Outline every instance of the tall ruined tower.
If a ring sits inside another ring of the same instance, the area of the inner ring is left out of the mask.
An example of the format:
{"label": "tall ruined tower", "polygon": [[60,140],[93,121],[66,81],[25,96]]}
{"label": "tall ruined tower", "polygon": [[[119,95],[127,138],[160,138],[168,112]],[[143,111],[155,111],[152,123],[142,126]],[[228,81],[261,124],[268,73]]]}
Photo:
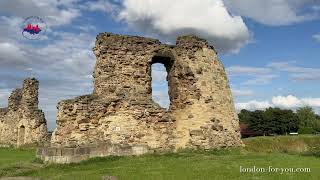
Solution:
{"label": "tall ruined tower", "polygon": [[[172,150],[182,148],[198,148],[205,149],[224,146],[238,146],[242,145],[240,138],[239,125],[227,77],[223,66],[219,60],[215,51],[206,41],[194,36],[182,36],[178,38],[175,46],[162,44],[159,40],[134,36],[126,36],[107,33],[98,34],[94,50],[97,60],[94,72],[94,94],[79,97],[69,100],[61,101],[58,106],[57,127],[53,134],[51,142],[53,146],[59,147],[74,146],[84,146],[100,144],[115,144],[133,147],[138,146],[145,146],[149,149],[156,150]],[[152,63],[163,63],[169,73],[167,78],[169,87],[170,105],[169,110],[162,108],[152,100],[151,75],[151,67]]]}
{"label": "tall ruined tower", "polygon": [[39,101],[38,100],[38,96],[39,82],[35,79],[25,79],[23,85],[23,89],[21,103],[24,108],[34,110],[38,109],[38,105]]}
{"label": "tall ruined tower", "polygon": [[15,145],[19,146],[24,144],[41,143],[47,140],[47,127],[45,118],[44,114],[38,107],[38,92],[39,84],[38,80],[33,78],[29,78],[24,80],[23,87],[22,89],[17,89],[12,92],[8,100],[8,108],[2,108],[2,113],[0,113],[0,144],[4,144]]}

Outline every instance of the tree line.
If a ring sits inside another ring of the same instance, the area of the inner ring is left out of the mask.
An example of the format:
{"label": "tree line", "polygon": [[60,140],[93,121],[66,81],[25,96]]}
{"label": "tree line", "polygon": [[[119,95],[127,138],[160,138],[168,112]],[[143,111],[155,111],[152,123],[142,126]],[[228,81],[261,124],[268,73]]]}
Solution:
{"label": "tree line", "polygon": [[269,135],[276,134],[281,135],[290,133],[294,132],[298,132],[300,134],[312,134],[320,132],[320,116],[315,113],[311,107],[302,107],[298,109],[294,112],[293,110],[276,108],[271,107],[265,110],[261,110],[249,111],[244,109],[240,111],[239,116],[240,123],[247,124],[250,129],[254,131],[259,132],[265,135]]}

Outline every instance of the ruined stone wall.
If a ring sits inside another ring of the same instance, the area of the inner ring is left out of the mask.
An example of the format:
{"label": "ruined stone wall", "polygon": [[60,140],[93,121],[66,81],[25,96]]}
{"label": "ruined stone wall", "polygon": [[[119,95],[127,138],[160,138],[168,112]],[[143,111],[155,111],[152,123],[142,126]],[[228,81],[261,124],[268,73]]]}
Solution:
{"label": "ruined stone wall", "polygon": [[8,108],[4,108],[0,109],[0,144],[5,144],[19,146],[25,144],[39,143],[47,141],[47,129],[46,122],[44,114],[38,107],[38,94],[39,82],[35,79],[28,78],[24,80],[23,87],[22,89],[17,89],[12,92],[8,100]]}
{"label": "ruined stone wall", "polygon": [[19,110],[17,109],[19,108],[22,97],[22,89],[15,89],[15,91],[14,89],[9,97],[8,102],[8,110],[13,111]]}
{"label": "ruined stone wall", "polygon": [[[2,136],[2,132],[3,128],[2,129],[3,125],[5,116],[8,110],[7,108],[0,108],[0,136],[1,134]],[[0,137],[0,143],[1,141],[1,136]]]}
{"label": "ruined stone wall", "polygon": [[146,153],[150,153],[154,152],[146,146],[141,145],[137,146],[133,146],[113,144],[109,144],[103,143],[105,144],[100,144],[95,146],[73,147],[39,147],[37,150],[36,156],[41,159],[45,162],[65,164],[66,163],[75,163],[91,158],[97,157],[114,156],[137,155],[141,155]]}
{"label": "ruined stone wall", "polygon": [[183,69],[189,68],[184,77],[189,77],[183,81],[184,87],[178,90],[176,93],[181,96],[186,96],[181,100],[180,98],[179,102],[180,106],[174,111],[172,113],[176,118],[177,131],[176,138],[177,143],[176,148],[197,147],[208,148],[226,146],[237,146],[241,145],[239,130],[239,124],[237,115],[234,108],[233,99],[226,74],[223,66],[217,56],[217,54],[212,47],[210,47],[206,41],[192,36],[186,36],[178,38],[177,43],[176,52],[180,55],[176,62],[184,65]]}
{"label": "ruined stone wall", "polygon": [[[205,149],[224,146],[237,146],[241,145],[239,126],[228,81],[223,66],[219,60],[215,51],[205,40],[192,36],[183,36],[178,38],[175,46],[161,44],[159,40],[133,36],[125,36],[106,33],[102,33],[97,36],[96,44],[94,50],[97,60],[94,72],[94,90],[93,94],[62,101],[58,105],[57,126],[52,136],[51,143],[53,147],[64,147],[83,146],[107,143],[132,146],[144,145],[154,150],[172,150],[180,148],[201,148]],[[162,108],[152,100],[151,75],[151,67],[152,63],[163,63],[167,69],[170,101],[169,110]]]}

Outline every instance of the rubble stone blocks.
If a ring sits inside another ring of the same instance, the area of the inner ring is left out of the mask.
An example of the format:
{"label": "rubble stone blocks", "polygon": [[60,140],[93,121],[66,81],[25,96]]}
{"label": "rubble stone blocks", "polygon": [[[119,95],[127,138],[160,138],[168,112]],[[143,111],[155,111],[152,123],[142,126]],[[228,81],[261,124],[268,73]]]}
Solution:
{"label": "rubble stone blocks", "polygon": [[[207,149],[211,148],[235,146],[243,146],[240,137],[239,124],[226,74],[223,65],[219,60],[213,47],[209,45],[207,41],[191,35],[178,37],[176,45],[162,44],[159,40],[135,36],[127,36],[108,33],[102,33],[97,36],[95,47],[93,49],[97,59],[93,75],[94,79],[94,90],[92,94],[78,97],[73,99],[61,101],[58,105],[57,125],[51,140],[51,147],[59,148],[64,147],[79,147],[97,146],[101,144],[109,144],[121,146],[127,146],[131,148],[144,146],[153,151],[174,151],[181,148]],[[151,75],[151,67],[152,63],[162,63],[166,68],[168,75],[167,79],[169,88],[170,106],[168,110],[162,108],[152,100]]]}
{"label": "rubble stone blocks", "polygon": [[9,145],[18,146],[26,144],[40,144],[47,141],[47,125],[44,114],[42,110],[38,109],[38,92],[39,84],[38,80],[33,78],[29,78],[24,80],[23,87],[22,89],[17,89],[12,92],[8,100],[8,108],[0,108],[0,145]]}

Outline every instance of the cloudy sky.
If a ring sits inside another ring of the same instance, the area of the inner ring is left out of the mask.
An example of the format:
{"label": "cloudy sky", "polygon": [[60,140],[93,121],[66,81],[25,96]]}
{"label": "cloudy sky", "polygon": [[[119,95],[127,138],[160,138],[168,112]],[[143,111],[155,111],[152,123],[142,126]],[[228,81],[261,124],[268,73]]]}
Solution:
{"label": "cloudy sky", "polygon": [[[56,105],[60,100],[67,99],[92,92],[92,73],[95,62],[95,58],[92,51],[96,35],[100,32],[109,32],[134,35],[140,35],[157,38],[166,43],[174,43],[177,36],[183,34],[195,34],[208,40],[218,51],[228,73],[237,109],[263,109],[270,106],[295,109],[304,105],[312,106],[320,114],[320,0],[200,0],[90,0],[0,0],[0,106],[7,107],[7,98],[13,89],[21,86],[23,79],[33,76],[40,80],[40,107],[45,111],[49,126],[51,130],[55,127]],[[40,16],[47,24],[47,30],[40,40],[28,40],[21,35],[21,26],[25,18],[31,16]],[[156,64],[153,68],[153,91],[155,100],[165,107],[168,103],[166,77],[166,72],[162,65]]]}

